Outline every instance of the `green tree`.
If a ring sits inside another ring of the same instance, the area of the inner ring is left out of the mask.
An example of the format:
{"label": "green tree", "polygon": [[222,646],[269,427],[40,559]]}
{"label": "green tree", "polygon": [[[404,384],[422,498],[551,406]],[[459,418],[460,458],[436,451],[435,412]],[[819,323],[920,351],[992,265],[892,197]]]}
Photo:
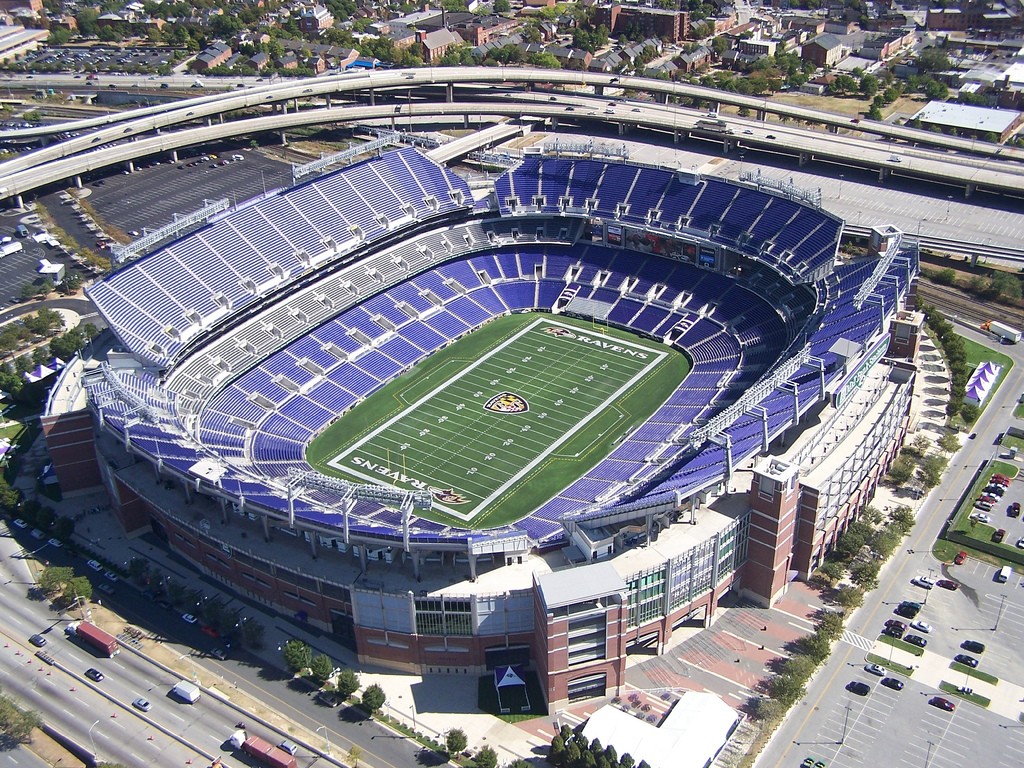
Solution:
{"label": "green tree", "polygon": [[845,569],[840,563],[832,561],[826,561],[819,567],[815,573],[815,578],[827,586],[834,586],[843,576]]}
{"label": "green tree", "polygon": [[40,589],[48,596],[53,596],[62,593],[67,584],[71,581],[74,576],[72,567],[51,566],[43,569],[40,573],[37,582]]}
{"label": "green tree", "polygon": [[339,695],[344,699],[346,699],[353,695],[360,687],[360,680],[358,675],[351,669],[346,667],[338,674],[336,689]]}
{"label": "green tree", "polygon": [[942,476],[948,463],[948,458],[942,455],[930,455],[923,459],[918,469],[918,477],[923,486],[928,489],[934,488],[941,482]]}
{"label": "green tree", "polygon": [[[450,758],[456,757],[466,749],[468,742],[465,732],[461,729],[457,728],[453,728],[448,731],[445,736],[445,742],[446,750]],[[560,748],[560,752],[564,753],[564,744],[557,733],[552,742],[552,751],[554,751],[554,741],[557,740]]]}
{"label": "green tree", "polygon": [[313,677],[322,685],[332,676],[334,668],[334,664],[331,658],[323,653],[313,656],[309,665]]}
{"label": "green tree", "polygon": [[908,456],[901,453],[891,464],[888,475],[893,484],[897,486],[904,486],[913,476],[915,465],[914,461]]}
{"label": "green tree", "polygon": [[831,640],[820,633],[816,632],[802,638],[800,643],[802,651],[817,664],[827,659],[831,651]]}
{"label": "green tree", "polygon": [[918,57],[917,61],[917,65],[923,72],[941,72],[949,69],[951,65],[948,56],[941,48],[931,47],[922,51]]}
{"label": "green tree", "polygon": [[474,763],[477,768],[497,768],[498,760],[496,752],[489,746],[484,746],[474,757]]}
{"label": "green tree", "polygon": [[769,695],[777,701],[787,708],[795,703],[804,696],[805,692],[803,681],[786,674],[779,674],[769,679],[768,686]]}
{"label": "green tree", "polygon": [[358,745],[353,744],[348,751],[346,758],[347,763],[353,768],[359,768],[359,762],[361,759],[363,751]]}
{"label": "green tree", "polygon": [[245,616],[240,623],[242,641],[248,648],[259,649],[263,647],[265,628],[261,622]]}
{"label": "green tree", "polygon": [[877,76],[870,73],[868,73],[861,76],[859,87],[861,93],[867,98],[872,100],[878,91],[879,83]]}
{"label": "green tree", "polygon": [[384,705],[386,701],[386,696],[382,688],[377,684],[372,684],[365,689],[362,696],[362,705],[372,714],[376,714]]}
{"label": "green tree", "polygon": [[501,14],[508,13],[511,9],[511,5],[509,0],[493,0],[492,9],[496,14]]}
{"label": "green tree", "polygon": [[874,589],[878,584],[877,578],[881,564],[876,560],[873,559],[860,562],[853,565],[850,570],[851,581],[858,586],[865,590]]}
{"label": "green tree", "polygon": [[312,658],[312,653],[310,647],[303,641],[297,639],[293,639],[286,642],[282,648],[284,659],[288,669],[293,673],[298,673],[310,666]]}
{"label": "green tree", "polygon": [[916,519],[912,509],[909,507],[900,505],[890,513],[890,519],[893,525],[904,534],[909,532],[914,526]]}
{"label": "green tree", "polygon": [[838,639],[842,632],[844,627],[842,614],[831,611],[827,611],[821,616],[816,631],[823,636],[832,640]]}
{"label": "green tree", "polygon": [[1007,298],[1013,300],[1018,300],[1022,298],[1022,289],[1020,280],[1016,275],[1003,271],[996,271],[992,275],[989,281],[990,289],[998,296]]}
{"label": "green tree", "polygon": [[937,443],[941,450],[948,453],[956,452],[961,446],[958,436],[955,433],[947,432],[940,437]]}
{"label": "green tree", "polygon": [[836,603],[845,609],[850,610],[858,607],[863,604],[864,594],[863,590],[856,586],[844,585],[837,590],[835,597]]}

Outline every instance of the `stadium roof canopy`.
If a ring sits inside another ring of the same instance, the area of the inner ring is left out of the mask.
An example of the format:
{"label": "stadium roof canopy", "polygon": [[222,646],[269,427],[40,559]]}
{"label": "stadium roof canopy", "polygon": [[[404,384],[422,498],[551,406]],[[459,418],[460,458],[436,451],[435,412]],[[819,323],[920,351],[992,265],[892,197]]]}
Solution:
{"label": "stadium roof canopy", "polygon": [[638,764],[642,759],[652,768],[704,768],[712,763],[726,743],[740,719],[740,715],[715,694],[688,690],[658,727],[612,705],[605,706],[591,715],[582,733],[589,741],[597,737],[604,746],[613,745],[619,756],[629,753]]}
{"label": "stadium roof canopy", "polygon": [[610,562],[602,562],[540,575],[537,578],[540,591],[546,607],[550,609],[599,598],[609,594],[625,592],[626,584]]}

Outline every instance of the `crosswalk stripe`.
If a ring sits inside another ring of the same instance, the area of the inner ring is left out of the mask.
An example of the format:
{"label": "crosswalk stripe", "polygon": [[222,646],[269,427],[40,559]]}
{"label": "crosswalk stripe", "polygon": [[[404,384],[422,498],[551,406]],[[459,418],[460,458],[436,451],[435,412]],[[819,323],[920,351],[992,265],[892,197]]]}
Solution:
{"label": "crosswalk stripe", "polygon": [[854,646],[866,652],[871,650],[874,644],[873,640],[859,635],[848,630],[844,630],[840,639],[846,643]]}

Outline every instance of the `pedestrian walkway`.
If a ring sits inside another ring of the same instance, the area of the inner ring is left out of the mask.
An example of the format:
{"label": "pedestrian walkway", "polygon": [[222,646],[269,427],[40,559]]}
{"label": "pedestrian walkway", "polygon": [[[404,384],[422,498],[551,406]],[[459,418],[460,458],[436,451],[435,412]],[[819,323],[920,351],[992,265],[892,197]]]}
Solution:
{"label": "pedestrian walkway", "polygon": [[848,630],[843,630],[840,639],[841,641],[854,646],[866,652],[871,651],[875,644],[875,641]]}

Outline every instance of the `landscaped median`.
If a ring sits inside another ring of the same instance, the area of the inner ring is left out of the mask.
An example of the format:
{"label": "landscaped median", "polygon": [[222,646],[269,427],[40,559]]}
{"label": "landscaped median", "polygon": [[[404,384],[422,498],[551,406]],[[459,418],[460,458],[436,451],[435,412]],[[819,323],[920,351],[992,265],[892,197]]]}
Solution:
{"label": "landscaped median", "polygon": [[984,708],[988,708],[991,702],[990,699],[973,692],[967,693],[961,690],[961,686],[955,685],[946,681],[941,681],[938,687],[942,691],[946,693],[955,695],[968,701]]}
{"label": "landscaped median", "polygon": [[866,659],[868,662],[873,663],[909,678],[913,675],[914,671],[913,667],[903,665],[872,653],[868,653]]}
{"label": "landscaped median", "polygon": [[896,649],[909,653],[917,657],[921,657],[924,653],[924,649],[896,638],[884,634],[878,636],[878,641],[891,646]]}
{"label": "landscaped median", "polygon": [[978,670],[955,661],[950,664],[950,669],[963,673],[969,678],[979,680],[994,685],[999,684],[999,679],[992,675]]}

